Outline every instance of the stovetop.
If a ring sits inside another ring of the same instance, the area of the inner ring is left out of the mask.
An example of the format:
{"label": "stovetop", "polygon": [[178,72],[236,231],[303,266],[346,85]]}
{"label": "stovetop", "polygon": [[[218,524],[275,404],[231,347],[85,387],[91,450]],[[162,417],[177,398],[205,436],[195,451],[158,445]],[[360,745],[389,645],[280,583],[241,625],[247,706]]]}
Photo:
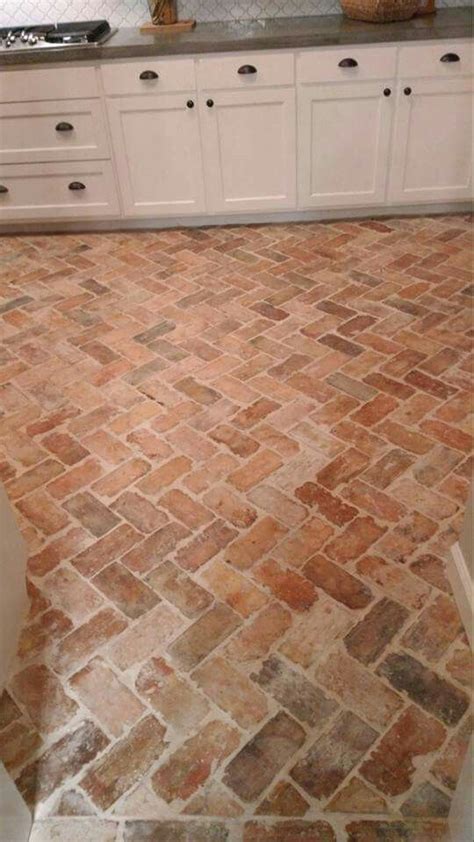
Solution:
{"label": "stovetop", "polygon": [[59,47],[78,46],[91,47],[101,45],[117,31],[112,29],[106,19],[97,21],[83,21],[13,27],[0,28],[0,49],[7,49],[18,50],[36,48],[42,49]]}

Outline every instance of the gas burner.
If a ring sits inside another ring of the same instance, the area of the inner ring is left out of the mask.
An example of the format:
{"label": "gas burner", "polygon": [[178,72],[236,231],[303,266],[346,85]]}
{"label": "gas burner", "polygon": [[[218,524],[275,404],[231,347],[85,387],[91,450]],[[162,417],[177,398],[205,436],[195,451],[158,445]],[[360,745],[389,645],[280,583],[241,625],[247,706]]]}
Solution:
{"label": "gas burner", "polygon": [[78,46],[96,46],[104,43],[117,30],[112,30],[108,22],[104,20],[94,21],[37,25],[20,27],[0,28],[0,46],[7,49],[22,49],[32,47],[40,48]]}

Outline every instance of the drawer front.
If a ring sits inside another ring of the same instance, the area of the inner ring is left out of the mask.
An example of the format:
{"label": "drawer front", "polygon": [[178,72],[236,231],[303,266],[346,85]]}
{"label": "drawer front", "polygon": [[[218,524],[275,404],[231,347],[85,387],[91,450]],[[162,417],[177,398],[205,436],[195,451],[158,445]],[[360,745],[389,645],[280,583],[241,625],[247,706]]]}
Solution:
{"label": "drawer front", "polygon": [[[23,220],[46,219],[62,219],[100,217],[118,215],[119,209],[111,163],[106,162],[82,162],[78,164],[50,164],[6,165],[0,166],[0,222]],[[85,189],[69,189],[70,184],[83,184]]]}
{"label": "drawer front", "polygon": [[101,101],[97,99],[48,102],[0,104],[0,163],[10,163],[73,160],[110,157]]}
{"label": "drawer front", "polygon": [[159,60],[144,58],[143,60],[130,62],[115,62],[102,65],[102,75],[105,94],[110,95],[153,94],[185,90],[194,90],[196,86],[194,63],[193,59]]}
{"label": "drawer front", "polygon": [[409,77],[420,77],[427,76],[447,79],[465,75],[471,75],[473,70],[473,42],[461,42],[455,40],[451,42],[439,42],[427,45],[423,44],[400,47],[399,62],[399,75],[404,78]]}
{"label": "drawer front", "polygon": [[394,77],[396,72],[396,47],[361,48],[350,45],[346,47],[333,49],[320,49],[303,52],[298,55],[297,64],[297,78],[299,82],[304,83],[359,81],[389,78]]}
{"label": "drawer front", "polygon": [[198,60],[198,84],[201,89],[242,89],[248,87],[254,87],[284,85],[292,85],[294,81],[294,56],[290,53],[245,53],[229,56],[205,58]]}
{"label": "drawer front", "polygon": [[65,67],[61,66],[54,69],[17,70],[13,71],[3,69],[0,73],[0,102],[34,102],[45,100],[88,98],[99,96],[98,71],[95,67]]}

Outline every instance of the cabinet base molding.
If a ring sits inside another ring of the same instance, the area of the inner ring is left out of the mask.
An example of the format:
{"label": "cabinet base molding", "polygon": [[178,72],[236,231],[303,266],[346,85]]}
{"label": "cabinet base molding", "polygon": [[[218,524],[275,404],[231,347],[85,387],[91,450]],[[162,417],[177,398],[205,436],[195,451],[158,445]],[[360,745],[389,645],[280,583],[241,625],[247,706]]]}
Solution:
{"label": "cabinet base molding", "polygon": [[156,230],[172,228],[192,228],[225,225],[229,226],[255,224],[285,224],[289,222],[326,222],[355,219],[425,216],[472,213],[472,202],[452,202],[450,203],[356,208],[258,213],[250,214],[204,215],[176,217],[134,219],[130,218],[111,218],[93,221],[89,220],[69,222],[59,220],[47,222],[9,222],[0,224],[0,234],[78,232],[130,230]]}

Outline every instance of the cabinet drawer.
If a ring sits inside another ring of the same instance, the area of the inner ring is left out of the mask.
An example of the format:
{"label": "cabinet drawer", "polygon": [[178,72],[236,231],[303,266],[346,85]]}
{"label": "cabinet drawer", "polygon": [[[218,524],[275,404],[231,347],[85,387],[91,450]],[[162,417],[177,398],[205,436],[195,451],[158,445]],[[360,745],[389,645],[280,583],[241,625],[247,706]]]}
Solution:
{"label": "cabinet drawer", "polygon": [[19,102],[63,99],[88,98],[99,96],[97,70],[93,67],[60,67],[53,69],[46,69],[18,70],[12,71],[3,69],[0,73],[0,102]]}
{"label": "cabinet drawer", "polygon": [[265,53],[260,52],[251,54],[241,53],[236,55],[212,58],[206,58],[198,60],[198,80],[200,88],[209,89],[226,89],[282,85],[290,85],[294,83],[294,56],[289,53]]}
{"label": "cabinet drawer", "polygon": [[396,70],[396,47],[361,48],[348,45],[347,47],[332,49],[320,49],[300,53],[297,60],[297,78],[300,83],[359,81],[388,78],[395,76]]}
{"label": "cabinet drawer", "polygon": [[109,157],[108,143],[100,99],[86,100],[58,101],[52,102],[0,104],[0,163],[6,163],[72,160],[105,158]]}
{"label": "cabinet drawer", "polygon": [[421,77],[426,76],[449,79],[464,75],[471,75],[473,70],[473,42],[460,42],[455,40],[451,42],[438,42],[434,44],[426,45],[422,44],[400,47],[399,62],[399,75],[403,77]]}
{"label": "cabinet drawer", "polygon": [[179,59],[159,60],[144,58],[143,60],[130,62],[116,62],[102,65],[102,73],[104,88],[107,95],[153,94],[195,89],[196,84],[195,79],[194,61],[190,59]]}
{"label": "cabinet drawer", "polygon": [[[112,167],[110,162],[82,162],[74,165],[69,163],[55,164],[0,165],[0,222],[33,219],[60,219],[98,217],[116,215],[119,211]],[[74,183],[84,184],[84,189],[73,190],[68,187]]]}

